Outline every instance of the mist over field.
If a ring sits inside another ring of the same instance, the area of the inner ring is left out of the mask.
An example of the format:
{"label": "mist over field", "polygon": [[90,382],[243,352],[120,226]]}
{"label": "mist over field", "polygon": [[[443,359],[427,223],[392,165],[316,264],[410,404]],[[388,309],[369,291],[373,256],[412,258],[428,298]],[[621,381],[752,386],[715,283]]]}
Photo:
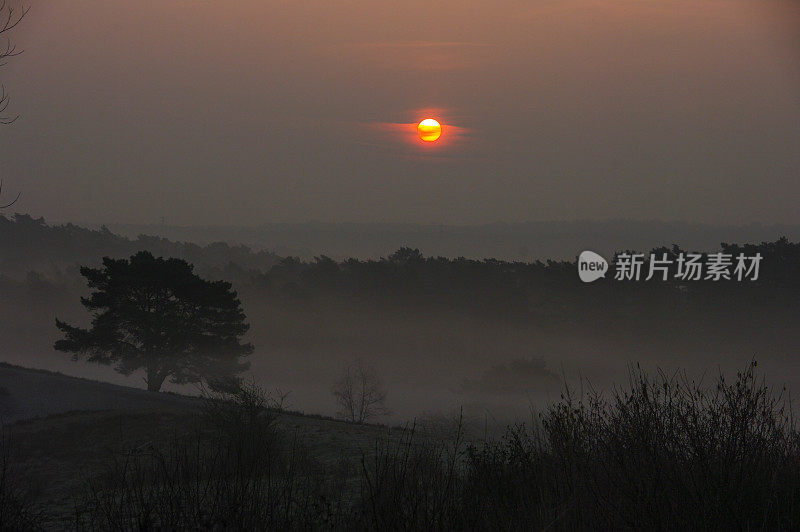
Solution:
{"label": "mist over field", "polygon": [[[42,220],[20,216],[3,220],[2,235],[15,245],[3,260],[2,315],[3,361],[142,388],[141,372],[124,378],[105,366],[74,361],[51,348],[58,336],[53,319],[87,324],[88,316],[78,300],[88,292],[78,272],[78,265],[97,266],[104,255],[123,259],[141,249],[189,260],[201,276],[232,281],[251,327],[246,337],[255,347],[246,376],[268,387],[290,392],[288,402],[296,409],[333,416],[337,410],[330,391],[337,376],[350,361],[359,358],[373,365],[386,387],[392,422],[401,423],[426,415],[449,415],[463,408],[470,417],[506,420],[524,418],[559,397],[565,385],[603,390],[626,380],[631,363],[671,371],[684,368],[694,377],[741,369],[753,356],[774,383],[793,385],[800,377],[800,368],[795,360],[797,333],[792,321],[795,305],[785,306],[768,294],[754,299],[746,282],[684,284],[645,282],[583,284],[579,281],[574,257],[563,261],[522,262],[428,256],[404,246],[375,259],[348,259],[338,262],[321,255],[304,260],[219,242],[202,246],[143,235],[131,240],[104,229],[91,230],[73,226],[51,226]],[[693,232],[696,241],[711,238],[714,230],[700,226]],[[767,260],[793,261],[792,246]],[[763,238],[775,228],[753,227],[747,230]],[[622,239],[625,223],[599,224],[600,229],[617,227]],[[168,389],[197,394],[196,386],[172,386]],[[405,229],[404,242],[414,243],[414,229]],[[281,228],[290,235],[308,226]],[[666,229],[651,223],[650,235]],[[715,252],[720,246],[688,249]],[[481,233],[481,228],[463,228],[463,232]],[[647,253],[664,242],[639,249]],[[345,238],[352,228],[338,229]],[[377,227],[372,233],[388,240]],[[567,248],[568,239],[557,244]]]}

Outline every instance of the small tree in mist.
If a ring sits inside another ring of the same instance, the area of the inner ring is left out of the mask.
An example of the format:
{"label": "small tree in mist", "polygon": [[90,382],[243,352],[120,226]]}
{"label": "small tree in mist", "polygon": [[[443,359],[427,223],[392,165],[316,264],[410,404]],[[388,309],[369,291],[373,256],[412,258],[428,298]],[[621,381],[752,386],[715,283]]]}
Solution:
{"label": "small tree in mist", "polygon": [[385,407],[386,394],[382,381],[378,376],[373,368],[358,358],[344,368],[341,376],[334,384],[332,391],[339,408],[338,416],[352,422],[363,423],[377,416],[388,415],[391,411]]}
{"label": "small tree in mist", "polygon": [[127,375],[140,369],[145,369],[148,390],[158,392],[167,377],[177,384],[219,379],[235,375],[250,366],[239,359],[253,352],[253,345],[239,341],[249,328],[236,293],[228,282],[203,280],[193,272],[193,266],[183,260],[156,258],[149,252],[140,252],[128,259],[104,259],[101,269],[82,267],[81,274],[87,279],[89,288],[95,290],[81,302],[93,314],[92,325],[89,330],[69,325],[57,319],[55,324],[66,336],[54,344],[57,350],[73,353],[75,361],[85,356],[87,361],[105,364],[115,363],[118,372]]}

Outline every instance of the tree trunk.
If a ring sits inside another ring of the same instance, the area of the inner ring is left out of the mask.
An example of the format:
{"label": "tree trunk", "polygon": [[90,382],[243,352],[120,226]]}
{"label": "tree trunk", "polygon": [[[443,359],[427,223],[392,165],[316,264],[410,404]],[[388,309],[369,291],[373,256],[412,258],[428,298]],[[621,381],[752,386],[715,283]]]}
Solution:
{"label": "tree trunk", "polygon": [[153,365],[147,367],[147,379],[146,377],[147,387],[148,391],[153,392],[159,392],[162,385],[167,375],[158,371],[158,368]]}

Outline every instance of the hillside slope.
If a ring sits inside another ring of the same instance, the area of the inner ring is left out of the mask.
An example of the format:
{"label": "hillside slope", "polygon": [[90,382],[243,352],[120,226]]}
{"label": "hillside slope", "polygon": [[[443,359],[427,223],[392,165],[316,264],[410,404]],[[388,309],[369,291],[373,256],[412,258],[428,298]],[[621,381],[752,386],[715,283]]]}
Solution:
{"label": "hillside slope", "polygon": [[[142,390],[0,363],[0,407],[2,411],[2,453],[9,453],[9,477],[32,494],[34,507],[41,517],[41,523],[48,529],[71,529],[74,525],[74,512],[87,486],[102,478],[116,462],[153,449],[166,449],[170,442],[181,440],[194,441],[198,430],[207,431],[198,407],[203,403],[198,398],[162,393],[156,394]],[[404,432],[374,425],[361,425],[294,413],[280,413],[275,422],[276,436],[288,452],[300,452],[319,467],[340,469],[346,462],[350,471],[358,464],[364,452],[373,452],[377,442]]]}
{"label": "hillside slope", "polygon": [[154,394],[144,390],[67,376],[63,374],[25,368],[0,362],[0,415],[6,424],[21,420],[79,410],[90,411],[104,410],[127,411],[165,408],[186,407],[197,401],[191,397],[169,394]]}

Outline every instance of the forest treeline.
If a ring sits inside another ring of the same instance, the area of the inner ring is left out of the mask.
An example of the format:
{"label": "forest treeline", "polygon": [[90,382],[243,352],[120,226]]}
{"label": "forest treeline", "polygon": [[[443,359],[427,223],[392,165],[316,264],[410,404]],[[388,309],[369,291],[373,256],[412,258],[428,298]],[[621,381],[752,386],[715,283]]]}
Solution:
{"label": "forest treeline", "polygon": [[[129,240],[104,229],[91,231],[71,224],[52,226],[24,214],[0,219],[0,297],[4,326],[11,337],[26,328],[34,339],[38,328],[52,329],[52,313],[79,317],[76,294],[84,295],[78,265],[98,265],[103,256],[122,258],[144,249],[155,255],[187,259],[204,278],[229,280],[240,294],[245,312],[253,325],[252,340],[258,351],[279,347],[296,348],[313,344],[329,349],[340,347],[357,355],[360,341],[365,352],[405,350],[458,351],[487,342],[482,351],[503,351],[506,360],[513,359],[523,346],[547,335],[561,338],[579,335],[638,342],[635,348],[709,344],[724,350],[726,345],[750,352],[769,350],[776,356],[789,353],[800,339],[796,325],[800,312],[800,245],[783,238],[759,244],[721,244],[719,249],[702,251],[761,257],[758,280],[685,281],[678,279],[644,281],[648,266],[645,262],[641,281],[616,281],[612,272],[589,285],[578,280],[576,261],[513,262],[490,259],[428,257],[408,246],[378,260],[349,259],[340,262],[324,256],[308,261],[221,243],[200,246],[147,236]],[[396,318],[414,320],[402,342],[386,340],[385,324]],[[431,317],[459,332],[449,336],[445,346],[437,336]],[[475,324],[497,324],[497,334],[468,340],[475,331]],[[675,246],[652,249],[653,255],[674,257],[686,250]],[[497,345],[510,331],[520,332],[508,346]],[[39,325],[20,323],[28,316]],[[29,307],[25,317],[18,314],[21,307]]]}
{"label": "forest treeline", "polygon": [[122,259],[140,251],[149,251],[156,256],[183,258],[203,270],[221,269],[233,262],[243,268],[264,270],[276,263],[279,257],[267,251],[253,251],[249,247],[218,242],[202,246],[186,242],[178,242],[154,236],[140,235],[134,240],[114,233],[104,226],[97,230],[88,229],[69,223],[61,225],[48,225],[42,217],[36,218],[26,214],[16,214],[9,217],[0,215],[0,274],[16,276],[32,271],[44,272],[53,275],[79,265],[99,265],[103,256]]}
{"label": "forest treeline", "polygon": [[[707,280],[660,279],[657,275],[647,282],[650,253],[646,253],[640,280],[616,280],[613,271],[590,285],[578,279],[576,261],[510,262],[491,259],[478,260],[465,258],[425,257],[417,249],[403,248],[380,260],[349,260],[338,263],[323,255],[308,263],[286,257],[266,272],[251,279],[253,286],[274,298],[310,305],[326,300],[409,309],[422,308],[434,312],[456,312],[554,328],[577,326],[598,331],[633,334],[660,335],[667,339],[681,331],[716,331],[722,333],[750,330],[755,334],[791,334],[800,312],[800,244],[780,238],[773,242],[745,245],[722,243],[717,251],[733,256],[761,256],[758,278]],[[651,256],[675,259],[685,251],[678,246],[654,248]],[[703,252],[703,261],[708,260],[708,253]]]}

